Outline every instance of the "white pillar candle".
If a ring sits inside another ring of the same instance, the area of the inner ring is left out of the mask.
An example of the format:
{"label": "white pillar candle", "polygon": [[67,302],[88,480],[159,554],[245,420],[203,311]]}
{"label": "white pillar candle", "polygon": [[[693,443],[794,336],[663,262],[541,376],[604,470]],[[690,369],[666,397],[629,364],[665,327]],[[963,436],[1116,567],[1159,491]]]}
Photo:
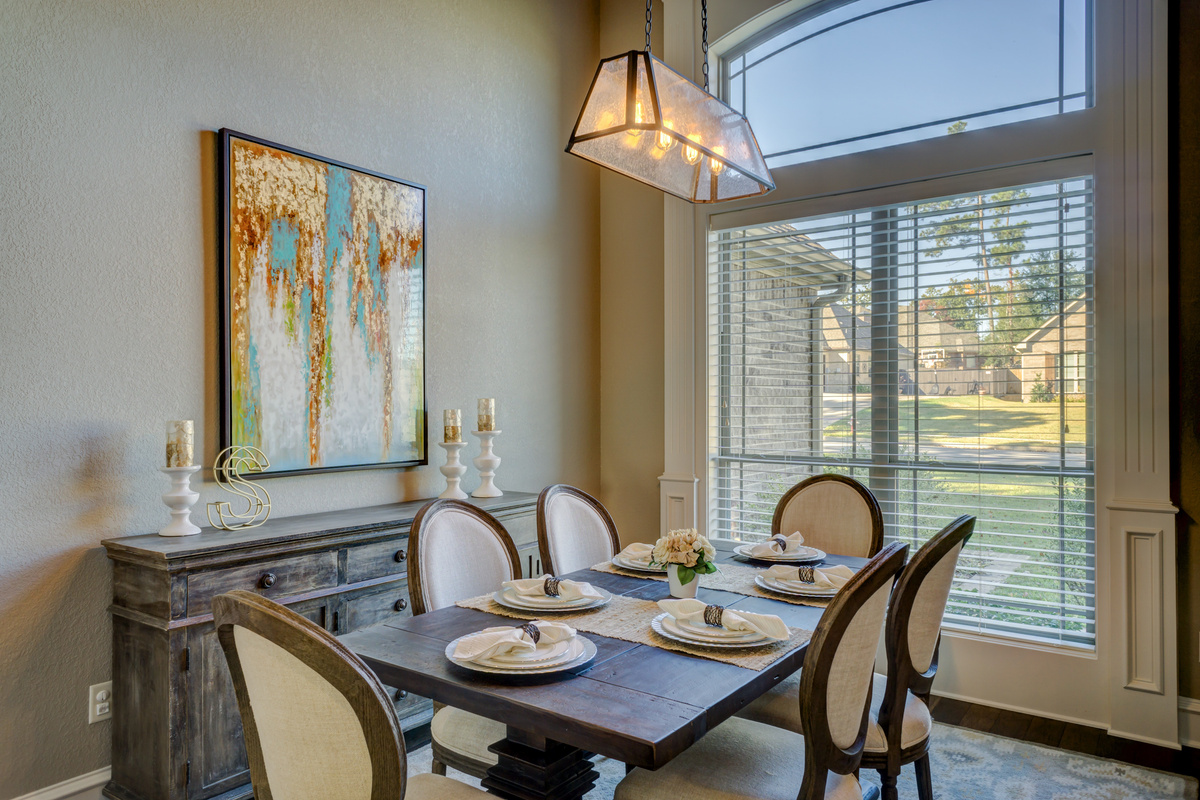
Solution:
{"label": "white pillar candle", "polygon": [[478,400],[478,431],[492,431],[496,430],[495,409],[495,398],[482,398]]}
{"label": "white pillar candle", "polygon": [[194,450],[194,428],[192,420],[175,420],[167,422],[166,464],[168,468],[193,466]]}
{"label": "white pillar candle", "polygon": [[462,442],[461,431],[461,409],[447,409],[443,411],[444,429],[444,443],[453,443]]}

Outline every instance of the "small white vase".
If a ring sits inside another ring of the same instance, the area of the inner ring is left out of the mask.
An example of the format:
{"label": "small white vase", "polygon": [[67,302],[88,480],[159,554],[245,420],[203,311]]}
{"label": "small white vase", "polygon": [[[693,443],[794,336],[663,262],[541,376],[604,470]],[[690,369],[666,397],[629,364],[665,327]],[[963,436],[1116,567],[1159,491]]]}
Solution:
{"label": "small white vase", "polygon": [[681,583],[679,573],[680,565],[676,564],[669,564],[667,568],[670,596],[677,598],[695,598],[697,591],[700,577],[698,573],[694,573],[691,581],[685,584]]}

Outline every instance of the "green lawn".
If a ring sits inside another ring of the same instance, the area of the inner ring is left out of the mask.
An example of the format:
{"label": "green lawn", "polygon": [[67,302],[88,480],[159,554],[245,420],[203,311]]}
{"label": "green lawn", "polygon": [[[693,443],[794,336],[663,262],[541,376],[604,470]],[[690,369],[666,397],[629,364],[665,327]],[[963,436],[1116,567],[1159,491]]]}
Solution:
{"label": "green lawn", "polygon": [[[1001,399],[987,395],[965,395],[961,396],[901,397],[899,407],[899,429],[902,442],[911,439],[918,428],[921,442],[949,446],[994,446],[1009,449],[1051,449],[1060,446],[1060,428],[1065,424],[1065,442],[1069,445],[1084,445],[1086,430],[1086,409],[1083,403],[1032,403]],[[851,435],[850,415],[825,427],[825,436],[832,438],[847,438]],[[858,409],[856,420],[860,437],[870,429],[870,407]]]}

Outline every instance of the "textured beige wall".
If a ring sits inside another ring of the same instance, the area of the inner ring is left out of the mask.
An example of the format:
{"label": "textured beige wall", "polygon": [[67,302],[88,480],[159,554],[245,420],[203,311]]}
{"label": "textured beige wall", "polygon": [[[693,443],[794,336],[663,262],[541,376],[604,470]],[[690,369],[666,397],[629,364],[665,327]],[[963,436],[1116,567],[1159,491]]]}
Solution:
{"label": "textured beige wall", "polygon": [[[541,0],[437,2],[279,0],[178,2],[7,0],[0,16],[0,442],[0,799],[17,796],[109,764],[109,723],[86,725],[86,687],[108,678],[110,569],[98,543],[102,538],[151,531],[164,524],[163,421],[195,417],[208,461],[216,447],[214,129],[224,126],[428,185],[428,400],[432,415],[450,405],[470,411],[477,396],[496,396],[504,434],[497,444],[500,486],[531,491],[558,479],[599,490],[599,174],[562,151],[598,57],[596,3]],[[432,467],[272,479],[276,514],[287,515],[430,496],[438,491],[442,476]],[[200,505],[216,494],[205,484]]]}
{"label": "textured beige wall", "polygon": [[[663,194],[617,173],[595,167],[600,174],[601,284],[601,498],[612,515],[624,542],[655,540],[659,526],[659,477],[663,472],[664,440],[664,319]],[[601,4],[600,54],[604,57],[644,47],[644,0],[603,0]],[[654,52],[662,54],[662,2],[655,2]]]}

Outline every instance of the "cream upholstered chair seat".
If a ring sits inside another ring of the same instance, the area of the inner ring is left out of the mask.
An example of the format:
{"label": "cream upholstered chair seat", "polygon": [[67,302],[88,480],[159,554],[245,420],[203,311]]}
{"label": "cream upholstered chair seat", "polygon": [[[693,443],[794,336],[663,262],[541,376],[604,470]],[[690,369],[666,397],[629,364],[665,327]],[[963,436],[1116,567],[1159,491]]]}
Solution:
{"label": "cream upholstered chair seat", "polygon": [[493,765],[497,762],[497,756],[488,750],[489,745],[506,738],[506,726],[502,723],[454,707],[444,706],[436,712],[431,722],[431,736],[438,740],[442,748],[459,757]]}
{"label": "cream upholstered chair seat", "polygon": [[[738,717],[782,728],[799,733],[801,729],[798,700],[801,673],[796,673],[778,684],[738,713]],[[900,746],[906,749],[928,738],[932,729],[932,717],[926,704],[909,691],[904,714]],[[872,693],[865,748],[865,752],[887,752],[887,743],[884,732],[878,721],[879,712],[883,701],[887,675],[875,673],[873,677]]]}
{"label": "cream upholstered chair seat", "polygon": [[[738,797],[759,800],[796,800],[805,769],[804,736],[787,730],[734,717],[723,723],[661,769],[654,771],[635,769],[618,785],[613,800],[733,800]],[[825,800],[862,800],[862,788],[853,774],[841,775],[829,770],[825,786]]]}

